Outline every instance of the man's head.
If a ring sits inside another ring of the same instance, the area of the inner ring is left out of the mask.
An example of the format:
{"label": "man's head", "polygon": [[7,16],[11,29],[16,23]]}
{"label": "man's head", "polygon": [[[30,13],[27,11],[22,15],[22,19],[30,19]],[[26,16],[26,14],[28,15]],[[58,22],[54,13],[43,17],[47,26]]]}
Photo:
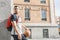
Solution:
{"label": "man's head", "polygon": [[18,14],[17,6],[14,6],[14,13],[17,14]]}

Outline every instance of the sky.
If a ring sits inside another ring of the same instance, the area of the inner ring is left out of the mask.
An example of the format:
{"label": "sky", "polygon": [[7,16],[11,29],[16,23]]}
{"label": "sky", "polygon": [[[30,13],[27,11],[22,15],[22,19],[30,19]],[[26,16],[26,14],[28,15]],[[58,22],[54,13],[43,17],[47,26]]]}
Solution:
{"label": "sky", "polygon": [[60,0],[55,0],[55,14],[56,16],[60,16]]}

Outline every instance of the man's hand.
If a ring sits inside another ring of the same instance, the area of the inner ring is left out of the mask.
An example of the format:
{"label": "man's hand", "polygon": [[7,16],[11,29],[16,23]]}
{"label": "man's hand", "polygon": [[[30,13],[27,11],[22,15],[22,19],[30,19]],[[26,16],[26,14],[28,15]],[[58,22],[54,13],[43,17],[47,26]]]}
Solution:
{"label": "man's hand", "polygon": [[27,27],[25,30],[29,30]]}
{"label": "man's hand", "polygon": [[18,39],[22,39],[22,35],[18,35]]}

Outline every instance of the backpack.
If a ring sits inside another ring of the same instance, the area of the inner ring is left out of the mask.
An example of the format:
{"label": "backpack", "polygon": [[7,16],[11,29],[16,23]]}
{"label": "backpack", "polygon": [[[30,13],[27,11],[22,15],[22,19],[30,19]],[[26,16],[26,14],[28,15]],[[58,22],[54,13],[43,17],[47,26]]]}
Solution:
{"label": "backpack", "polygon": [[[7,20],[7,27],[6,25],[7,30],[11,32],[12,30],[12,26],[11,19],[12,15],[10,15],[10,16]],[[18,19],[16,19],[16,22],[18,22]]]}
{"label": "backpack", "polygon": [[11,15],[7,20],[7,27],[6,25],[7,30],[11,32],[12,28],[11,17]]}

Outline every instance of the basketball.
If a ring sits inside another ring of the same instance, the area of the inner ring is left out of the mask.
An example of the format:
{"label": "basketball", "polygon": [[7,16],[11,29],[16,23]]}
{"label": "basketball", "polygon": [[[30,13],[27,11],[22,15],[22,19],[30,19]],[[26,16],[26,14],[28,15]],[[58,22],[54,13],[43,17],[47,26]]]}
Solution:
{"label": "basketball", "polygon": [[24,34],[26,37],[30,37],[30,30],[28,29],[26,30],[25,30]]}

